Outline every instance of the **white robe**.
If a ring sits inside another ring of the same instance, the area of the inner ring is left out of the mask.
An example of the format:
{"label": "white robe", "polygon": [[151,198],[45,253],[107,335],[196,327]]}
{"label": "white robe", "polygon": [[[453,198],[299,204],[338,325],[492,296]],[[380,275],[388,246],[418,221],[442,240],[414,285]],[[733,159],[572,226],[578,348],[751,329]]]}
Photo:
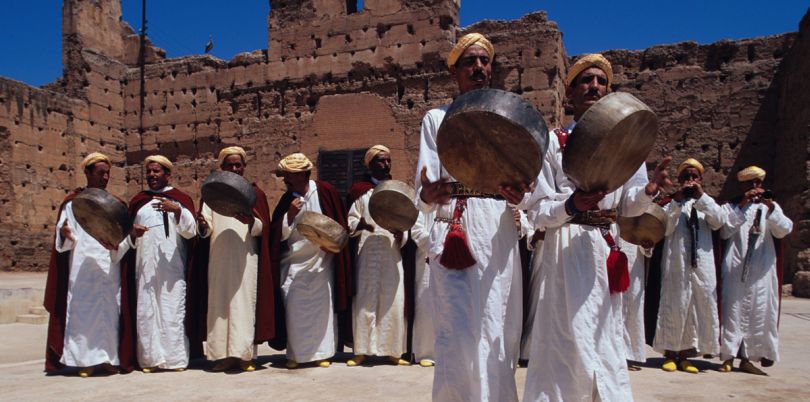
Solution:
{"label": "white robe", "polygon": [[[743,344],[743,357],[755,361],[764,358],[775,361],[779,361],[777,327],[779,315],[779,299],[781,290],[779,286],[776,269],[776,251],[774,246],[773,237],[782,238],[792,232],[793,222],[784,215],[780,206],[775,204],[773,212],[768,213],[768,207],[763,204],[747,204],[742,211],[746,220],[738,227],[727,225],[721,229],[721,236],[728,240],[722,265],[723,293],[722,311],[723,324],[722,343],[720,353],[723,360],[735,357]],[[757,209],[762,211],[761,234],[754,245],[749,261],[749,272],[747,281],[742,283],[742,268],[748,245],[749,232],[754,223]]]}
{"label": "white robe", "polygon": [[[461,221],[476,265],[463,270],[447,269],[439,263],[449,225],[444,222],[434,222],[430,233],[428,257],[430,261],[431,278],[430,286],[434,304],[435,346],[436,365],[434,370],[433,399],[437,401],[466,401],[470,400],[508,402],[518,400],[514,375],[518,357],[522,320],[522,281],[518,243],[518,233],[511,208],[506,201],[488,198],[469,198]],[[441,166],[436,147],[436,134],[448,107],[444,106],[429,111],[423,119],[420,143],[420,150],[415,182],[419,184],[422,167],[426,167],[428,177],[432,182],[442,178],[455,181]],[[452,199],[448,205],[424,204],[417,188],[417,205],[424,213],[435,212],[438,218],[452,218],[456,200]]]}
{"label": "white robe", "polygon": [[[545,156],[535,192],[526,201],[529,217],[536,227],[547,228],[543,247],[541,277],[543,294],[535,315],[530,356],[524,396],[525,401],[599,400],[614,401],[633,401],[626,364],[620,293],[610,294],[606,264],[610,249],[598,228],[568,223],[571,217],[566,213],[564,203],[576,188],[562,170],[562,154],[557,137],[550,132],[549,149]],[[653,200],[643,191],[648,179],[643,164],[625,184],[603,198],[598,204],[599,210],[617,208],[621,216],[636,216],[641,214]],[[618,229],[613,224],[612,236],[618,238]]]}
{"label": "white robe", "polygon": [[626,359],[637,362],[646,362],[646,343],[644,321],[644,304],[646,277],[646,257],[651,257],[652,249],[646,249],[619,239],[619,244],[623,252],[627,255],[630,278],[630,284],[628,290],[622,294],[622,312],[624,323],[624,338],[626,350]]}
{"label": "white robe", "polygon": [[434,213],[427,214],[420,212],[416,222],[411,231],[411,236],[417,246],[415,266],[414,318],[412,341],[413,352],[417,361],[425,359],[434,360],[435,329],[433,323],[433,303],[430,288],[430,268],[427,262],[430,230],[434,219]]}
{"label": "white robe", "polygon": [[[369,190],[352,204],[348,217],[349,227],[354,236],[360,236],[355,274],[357,287],[353,303],[353,350],[356,355],[390,356],[399,358],[407,350],[407,324],[404,314],[404,274],[400,248],[407,240],[407,232],[403,234],[402,242],[398,246],[392,233],[376,225],[369,212],[368,203],[373,191]],[[374,227],[374,231],[355,231],[361,218]]]}
{"label": "white robe", "polygon": [[[129,249],[129,243],[125,238],[119,245],[116,251],[107,250],[78,224],[73,213],[72,201],[65,204],[64,209],[56,226],[55,249],[60,253],[70,251],[70,271],[68,288],[63,352],[60,363],[73,367],[89,367],[104,363],[120,365],[118,354],[121,298],[121,278],[120,261]],[[66,222],[70,228],[76,241],[61,238],[60,229]]]}
{"label": "white robe", "polygon": [[[668,219],[661,265],[661,293],[656,331],[653,347],[656,351],[663,353],[668,350],[677,352],[694,348],[698,354],[717,354],[719,350],[719,321],[717,307],[717,293],[716,270],[713,251],[712,230],[717,230],[730,219],[739,219],[736,213],[727,207],[718,205],[711,196],[704,193],[699,200],[687,199],[682,202],[672,201],[664,207]],[[699,226],[698,233],[697,267],[691,267],[690,235],[687,222],[693,207],[697,210]]]}
{"label": "white robe", "polygon": [[216,360],[232,357],[245,361],[253,359],[256,353],[256,348],[254,344],[258,269],[258,260],[260,248],[259,239],[262,232],[263,224],[261,220],[254,217],[254,222],[251,229],[236,219],[218,214],[203,203],[202,214],[209,227],[208,232],[200,235],[211,237],[208,272],[207,338],[205,344],[205,354],[209,360]]}
{"label": "white robe", "polygon": [[[282,255],[280,277],[286,312],[287,338],[286,358],[300,363],[326,359],[336,354],[337,334],[336,321],[333,304],[333,263],[334,255],[324,251],[317,245],[304,238],[296,228],[299,213],[294,220],[292,225],[288,225],[288,219],[286,213],[282,219],[282,241],[287,241],[289,250]],[[301,211],[309,211],[322,213],[316,183],[310,179],[308,193],[301,197],[302,203]]]}
{"label": "white robe", "polygon": [[[179,223],[174,214],[168,213],[169,237],[166,236],[163,224],[163,214],[152,207],[160,201],[153,199],[137,211],[133,222],[150,228],[132,246],[137,249],[135,273],[137,298],[136,326],[137,330],[137,354],[138,362],[141,367],[169,369],[184,368],[188,366],[189,356],[189,343],[185,332],[186,292],[186,273],[188,253],[188,240],[196,236],[196,223],[193,212],[181,207]],[[160,192],[172,189],[168,186]]]}

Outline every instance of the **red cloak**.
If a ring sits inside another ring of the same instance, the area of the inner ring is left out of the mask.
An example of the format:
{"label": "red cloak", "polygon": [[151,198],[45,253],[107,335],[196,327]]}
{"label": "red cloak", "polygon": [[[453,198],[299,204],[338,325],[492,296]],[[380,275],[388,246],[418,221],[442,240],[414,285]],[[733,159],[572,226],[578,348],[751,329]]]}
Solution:
{"label": "red cloak", "polygon": [[[273,338],[277,330],[274,314],[275,301],[269,244],[270,234],[270,217],[266,194],[253,182],[257,200],[253,210],[254,215],[260,219],[263,225],[262,234],[259,240],[260,244],[259,263],[257,277],[257,293],[254,344],[259,344]],[[194,254],[190,259],[187,283],[187,304],[186,327],[191,347],[191,358],[204,357],[202,343],[206,340],[207,334],[208,280],[208,266],[210,247],[210,238],[198,238]]]}
{"label": "red cloak", "polygon": [[[271,264],[273,271],[276,300],[275,307],[276,335],[269,343],[271,347],[280,350],[286,348],[287,339],[286,328],[286,316],[282,293],[280,289],[282,279],[280,275],[282,253],[288,251],[287,241],[281,241],[282,221],[294,197],[292,193],[288,191],[282,195],[272,215],[272,226],[270,246]],[[334,296],[335,311],[338,315],[339,346],[351,342],[351,300],[355,293],[354,284],[351,269],[351,255],[349,249],[345,248],[333,257],[333,269],[335,289]],[[347,229],[347,217],[346,210],[335,188],[330,184],[326,182],[315,180],[319,201],[323,214],[333,219]],[[349,317],[348,325],[345,317]]]}
{"label": "red cloak", "polygon": [[[43,305],[50,314],[46,346],[45,372],[54,373],[65,366],[60,362],[63,353],[66,319],[67,297],[70,273],[70,251],[61,253],[56,251],[54,239],[52,247]],[[133,370],[135,363],[135,347],[133,314],[134,308],[132,304],[131,284],[129,279],[132,275],[126,263],[120,264],[121,272],[121,312],[119,320],[119,359],[121,372],[127,373]],[[69,193],[61,203],[57,217],[58,223],[65,205],[76,197],[84,188],[79,188]]]}

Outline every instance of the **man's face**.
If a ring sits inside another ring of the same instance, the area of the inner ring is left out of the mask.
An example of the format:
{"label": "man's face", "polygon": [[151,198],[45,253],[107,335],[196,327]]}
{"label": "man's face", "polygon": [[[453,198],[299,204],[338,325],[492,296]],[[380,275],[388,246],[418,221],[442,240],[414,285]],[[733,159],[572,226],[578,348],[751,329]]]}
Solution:
{"label": "man's face", "polygon": [[92,188],[99,188],[103,190],[107,188],[107,184],[110,180],[110,165],[106,162],[96,162],[89,169],[85,169],[84,175],[87,179],[87,187]]}
{"label": "man's face", "polygon": [[383,151],[378,153],[371,161],[369,164],[369,167],[371,174],[375,179],[380,180],[390,179],[391,162],[391,158],[389,153]]}
{"label": "man's face", "polygon": [[233,154],[235,155],[228,155],[224,160],[221,166],[221,170],[225,171],[229,171],[237,174],[243,176],[246,165],[241,156]]}
{"label": "man's face", "polygon": [[762,188],[763,184],[762,180],[757,178],[757,179],[750,180],[742,182],[740,182],[740,186],[744,193],[752,189],[757,188]]}
{"label": "man's face", "polygon": [[283,181],[288,191],[295,192],[301,195],[305,195],[309,179],[307,172],[298,172],[294,173],[290,172],[282,172]]}
{"label": "man's face", "polygon": [[607,94],[608,89],[607,85],[608,81],[607,77],[604,71],[596,67],[590,67],[579,74],[574,80],[571,86],[566,88],[566,94],[574,108],[575,116],[580,115],[599,100]]}
{"label": "man's face", "polygon": [[147,183],[150,189],[154,191],[160,190],[164,188],[168,185],[169,178],[171,174],[165,170],[163,166],[156,162],[150,162],[146,167],[146,177]]}
{"label": "man's face", "polygon": [[477,89],[488,87],[491,79],[491,62],[490,57],[485,49],[476,45],[467,48],[457,61],[455,65],[449,68],[457,83],[461,94]]}
{"label": "man's face", "polygon": [[682,184],[689,181],[700,183],[702,182],[702,177],[698,169],[693,167],[687,167],[680,173],[678,177],[678,181]]}

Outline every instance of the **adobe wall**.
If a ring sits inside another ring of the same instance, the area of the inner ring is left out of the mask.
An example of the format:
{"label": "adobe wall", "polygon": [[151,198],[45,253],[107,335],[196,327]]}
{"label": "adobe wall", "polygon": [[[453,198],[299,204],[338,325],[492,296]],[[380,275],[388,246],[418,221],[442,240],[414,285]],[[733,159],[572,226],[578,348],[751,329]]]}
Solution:
{"label": "adobe wall", "polygon": [[[496,47],[493,86],[518,93],[538,107],[551,128],[567,122],[563,79],[569,63],[558,27],[541,11],[514,21],[484,21],[461,30],[458,26],[458,2],[453,0],[366,0],[360,13],[346,8],[346,0],[272,0],[268,24],[268,49],[241,54],[227,62],[207,55],[166,59],[162,50],[147,42],[144,111],[141,116],[137,34],[121,19],[119,0],[65,0],[63,8],[63,78],[40,89],[0,77],[0,174],[0,196],[1,270],[43,270],[47,261],[56,209],[67,190],[84,184],[83,174],[75,170],[81,158],[98,149],[114,158],[110,191],[128,198],[142,188],[141,162],[146,155],[161,152],[176,163],[172,183],[198,199],[200,183],[216,166],[215,156],[222,147],[238,144],[248,151],[247,177],[265,189],[273,206],[284,186],[271,172],[283,155],[301,150],[315,162],[323,151],[365,148],[380,142],[393,148],[394,177],[411,183],[417,158],[420,123],[425,111],[453,100],[457,90],[443,62],[457,37],[471,31],[483,32]],[[661,117],[661,130],[649,167],[664,154],[674,154],[676,163],[690,155],[706,163],[708,191],[725,199],[735,194],[733,175],[739,167],[755,162],[774,172],[768,179],[788,212],[805,228],[807,173],[787,173],[806,165],[807,129],[806,78],[808,45],[806,16],[800,33],[703,45],[684,43],[654,47],[643,51],[608,51],[616,72],[614,90],[629,91],[648,103]],[[809,270],[808,257],[797,258],[810,241],[805,229],[789,239],[791,264]]]}

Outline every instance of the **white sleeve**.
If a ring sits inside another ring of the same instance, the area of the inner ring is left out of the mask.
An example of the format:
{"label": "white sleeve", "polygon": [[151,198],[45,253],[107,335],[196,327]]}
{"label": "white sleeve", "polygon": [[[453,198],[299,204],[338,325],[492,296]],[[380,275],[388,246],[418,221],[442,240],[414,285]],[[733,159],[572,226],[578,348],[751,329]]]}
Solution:
{"label": "white sleeve", "polygon": [[199,231],[203,228],[198,226],[198,233],[201,238],[206,238],[210,236],[213,229],[212,225],[213,217],[213,212],[207,204],[203,203],[201,210],[201,215],[207,224],[208,228],[205,232]]}
{"label": "white sleeve", "polygon": [[718,230],[730,219],[736,219],[731,223],[734,224],[739,217],[735,211],[729,208],[724,208],[717,204],[713,198],[704,192],[703,195],[693,204],[693,208],[696,208],[704,214],[706,222],[712,230]]}
{"label": "white sleeve", "polygon": [[192,212],[181,206],[180,219],[176,226],[176,230],[179,235],[186,239],[190,239],[197,235],[197,228],[196,221]]}
{"label": "white sleeve", "polygon": [[665,232],[665,236],[669,236],[674,232],[678,225],[680,216],[681,216],[682,206],[680,203],[673,200],[667,204],[664,208],[667,218],[666,228]]}
{"label": "white sleeve", "polygon": [[63,239],[60,232],[60,228],[67,222],[68,226],[73,232],[75,237],[75,229],[76,223],[74,219],[72,219],[72,203],[70,202],[64,206],[61,214],[56,226],[55,248],[57,252],[61,253],[72,250],[75,246],[75,241],[70,239]]}
{"label": "white sleeve", "polygon": [[633,217],[642,215],[647,209],[652,202],[653,197],[646,194],[646,186],[648,183],[647,172],[644,164],[642,164],[633,175],[623,186],[622,197],[620,207],[622,216]]}
{"label": "white sleeve", "polygon": [[351,237],[355,237],[361,234],[357,231],[357,227],[361,218],[362,218],[364,209],[363,202],[364,196],[360,196],[352,205],[349,211],[347,221],[348,219],[349,232]]}
{"label": "white sleeve", "polygon": [[792,232],[793,222],[786,216],[784,214],[780,206],[774,202],[774,210],[767,215],[767,226],[773,236],[779,239],[783,238]]}
{"label": "white sleeve", "polygon": [[430,111],[422,119],[420,138],[419,156],[414,183],[416,187],[416,205],[418,209],[424,213],[430,213],[436,209],[438,205],[425,203],[421,197],[421,170],[426,167],[427,178],[432,182],[437,181],[441,178],[442,166],[437,152],[436,137],[440,122],[435,121]]}
{"label": "white sleeve", "polygon": [[262,220],[257,217],[254,216],[254,220],[253,224],[251,228],[250,235],[253,237],[257,237],[261,236],[263,228],[263,224]]}

